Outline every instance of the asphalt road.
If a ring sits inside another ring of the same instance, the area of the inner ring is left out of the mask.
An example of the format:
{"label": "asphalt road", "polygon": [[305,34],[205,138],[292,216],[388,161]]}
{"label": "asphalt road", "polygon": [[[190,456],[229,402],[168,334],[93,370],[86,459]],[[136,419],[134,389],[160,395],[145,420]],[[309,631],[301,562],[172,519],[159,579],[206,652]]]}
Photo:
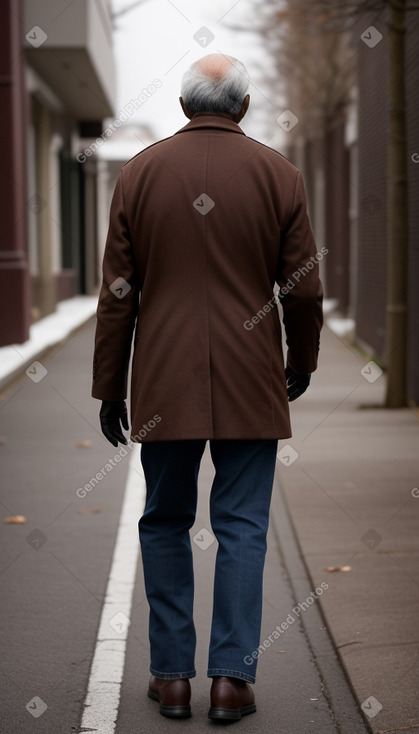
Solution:
{"label": "asphalt road", "polygon": [[[95,476],[116,452],[98,432],[98,402],[90,398],[90,376],[94,324],[93,320],[40,362],[48,371],[38,383],[26,374],[2,392],[0,405],[1,499],[3,517],[25,515],[26,524],[1,524],[1,551],[0,574],[1,596],[0,620],[3,632],[0,644],[1,680],[0,733],[5,734],[75,734],[79,731],[93,654],[115,544],[128,469],[128,458],[119,462],[82,498],[75,493]],[[282,498],[279,470],[274,489],[265,576],[262,642],[288,618],[288,625],[260,656],[255,694],[258,712],[233,725],[243,732],[283,732],[287,734],[360,734],[368,731],[338,662],[316,602],[308,601],[314,590],[310,587]],[[197,677],[192,681],[192,719],[179,721],[167,720],[158,713],[158,705],[147,697],[148,667],[147,609],[140,562],[137,570],[118,715],[115,734],[133,734],[187,730],[195,733],[218,726],[207,719],[210,681],[206,676],[214,558],[216,542],[205,550],[193,543],[196,574]],[[200,474],[200,500],[194,533],[204,527],[210,531],[207,507],[213,469],[206,451]],[[135,529],[138,517],[131,517]]]}

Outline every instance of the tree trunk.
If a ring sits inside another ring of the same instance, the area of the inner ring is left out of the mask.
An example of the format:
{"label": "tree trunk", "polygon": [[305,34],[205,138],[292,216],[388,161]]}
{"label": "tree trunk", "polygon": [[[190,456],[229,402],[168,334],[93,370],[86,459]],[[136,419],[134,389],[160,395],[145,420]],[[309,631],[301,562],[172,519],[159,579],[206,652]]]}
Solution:
{"label": "tree trunk", "polygon": [[387,386],[385,406],[389,408],[399,408],[407,405],[407,283],[408,261],[408,218],[407,173],[406,111],[405,90],[405,42],[406,0],[390,0],[389,5],[389,137],[388,180],[388,283],[387,310]]}

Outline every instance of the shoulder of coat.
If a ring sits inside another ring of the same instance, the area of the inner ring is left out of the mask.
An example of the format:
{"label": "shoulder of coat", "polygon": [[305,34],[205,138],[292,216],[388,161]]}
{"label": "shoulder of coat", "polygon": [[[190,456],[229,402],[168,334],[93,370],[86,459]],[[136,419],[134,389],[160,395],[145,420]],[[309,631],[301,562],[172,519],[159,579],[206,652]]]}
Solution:
{"label": "shoulder of coat", "polygon": [[293,170],[296,175],[300,170],[279,151],[253,138],[246,136],[248,140],[253,142],[268,152],[275,155],[280,157],[287,165],[290,169],[294,169]]}

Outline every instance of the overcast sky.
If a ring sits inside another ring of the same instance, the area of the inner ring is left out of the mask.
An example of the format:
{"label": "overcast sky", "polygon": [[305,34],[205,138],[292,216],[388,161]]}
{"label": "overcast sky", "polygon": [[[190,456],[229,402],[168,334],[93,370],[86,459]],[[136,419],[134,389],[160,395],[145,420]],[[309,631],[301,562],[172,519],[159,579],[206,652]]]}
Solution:
{"label": "overcast sky", "polygon": [[[258,6],[263,5],[263,0],[143,0],[139,6],[115,18],[114,47],[117,69],[117,96],[116,109],[117,115],[130,100],[135,98],[156,79],[161,80],[161,87],[155,91],[129,121],[147,124],[153,129],[153,138],[158,139],[171,135],[187,122],[178,103],[182,75],[192,62],[208,53],[221,52],[239,58],[247,66],[251,79],[251,109],[241,124],[246,134],[272,146],[278,134],[276,119],[283,109],[279,100],[274,98],[263,78],[263,70],[271,62],[258,34],[250,31],[256,24]],[[134,4],[134,0],[111,0],[114,14]],[[249,31],[244,32],[231,29],[229,25],[245,26]]]}

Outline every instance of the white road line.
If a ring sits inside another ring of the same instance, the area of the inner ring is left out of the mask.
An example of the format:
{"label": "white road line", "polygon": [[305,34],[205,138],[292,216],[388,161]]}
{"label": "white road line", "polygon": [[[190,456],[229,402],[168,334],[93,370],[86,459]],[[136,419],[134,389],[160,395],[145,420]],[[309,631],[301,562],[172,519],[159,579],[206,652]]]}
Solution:
{"label": "white road line", "polygon": [[116,724],[124,666],[126,645],[139,550],[138,528],[136,520],[143,511],[145,499],[145,482],[141,472],[138,446],[133,446],[131,455],[123,503],[110,573],[97,637],[81,724],[81,729],[94,730],[101,734],[114,734]]}

